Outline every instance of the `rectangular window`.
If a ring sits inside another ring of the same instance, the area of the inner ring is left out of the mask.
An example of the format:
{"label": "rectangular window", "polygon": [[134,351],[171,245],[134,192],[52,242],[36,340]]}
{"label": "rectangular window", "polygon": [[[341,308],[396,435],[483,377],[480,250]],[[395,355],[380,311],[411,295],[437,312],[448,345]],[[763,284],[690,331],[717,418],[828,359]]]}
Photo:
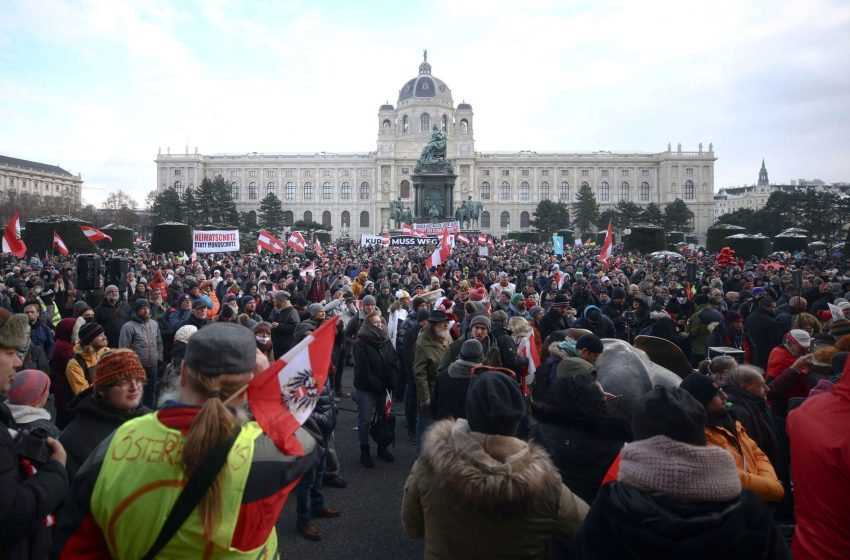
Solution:
{"label": "rectangular window", "polygon": [[267,177],[271,178],[276,177],[276,172],[273,170],[268,170],[267,173]]}
{"label": "rectangular window", "polygon": [[237,170],[232,170],[231,173],[231,177],[235,177],[234,178],[239,176],[239,171]]}
{"label": "rectangular window", "polygon": [[404,167],[402,169],[401,167],[401,172],[404,176],[405,175],[409,174],[409,168]]}
{"label": "rectangular window", "polygon": [[303,172],[303,176],[306,177],[312,177],[313,175],[313,170],[311,169],[304,169]]}
{"label": "rectangular window", "polygon": [[625,169],[623,170],[621,170],[621,178],[628,178],[629,176],[629,170]]}
{"label": "rectangular window", "polygon": [[581,171],[581,176],[584,177],[589,177],[589,170],[585,169],[584,169],[582,170]]}
{"label": "rectangular window", "polygon": [[257,175],[257,171],[255,170],[249,170],[249,177],[256,177]]}
{"label": "rectangular window", "polygon": [[641,172],[641,176],[644,177],[649,177],[650,174],[648,169],[642,169]]}
{"label": "rectangular window", "polygon": [[174,176],[181,176],[182,172],[182,170],[180,169],[174,169]]}
{"label": "rectangular window", "polygon": [[523,169],[521,172],[523,177],[528,177],[530,174],[530,170],[526,169]]}
{"label": "rectangular window", "polygon": [[359,172],[359,177],[364,178],[369,177],[369,170],[367,169],[360,169]]}
{"label": "rectangular window", "polygon": [[560,174],[562,177],[566,177],[569,176],[569,169],[562,169],[560,170]]}
{"label": "rectangular window", "polygon": [[686,168],[686,175],[691,176],[693,176],[694,173],[692,172],[694,171],[693,168]]}
{"label": "rectangular window", "polygon": [[490,176],[490,171],[489,169],[486,169],[482,170],[482,176]]}
{"label": "rectangular window", "polygon": [[509,177],[510,175],[510,170],[504,169],[502,170],[501,171],[501,176],[504,177]]}
{"label": "rectangular window", "polygon": [[609,175],[609,170],[607,169],[603,169],[601,172],[601,176],[604,177],[608,177]]}
{"label": "rectangular window", "polygon": [[322,172],[322,176],[325,177],[330,177],[331,175],[331,170],[327,169],[323,169]]}

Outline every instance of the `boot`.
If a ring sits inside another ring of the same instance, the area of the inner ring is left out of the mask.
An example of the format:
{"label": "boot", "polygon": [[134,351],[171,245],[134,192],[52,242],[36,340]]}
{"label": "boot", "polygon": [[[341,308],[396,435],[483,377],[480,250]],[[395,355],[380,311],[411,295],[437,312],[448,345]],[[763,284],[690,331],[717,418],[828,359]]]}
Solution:
{"label": "boot", "polygon": [[369,468],[373,468],[375,464],[373,458],[371,457],[369,445],[361,445],[361,454],[360,461],[363,466]]}
{"label": "boot", "polygon": [[387,462],[394,462],[394,455],[389,451],[387,447],[379,447],[377,453],[378,457]]}

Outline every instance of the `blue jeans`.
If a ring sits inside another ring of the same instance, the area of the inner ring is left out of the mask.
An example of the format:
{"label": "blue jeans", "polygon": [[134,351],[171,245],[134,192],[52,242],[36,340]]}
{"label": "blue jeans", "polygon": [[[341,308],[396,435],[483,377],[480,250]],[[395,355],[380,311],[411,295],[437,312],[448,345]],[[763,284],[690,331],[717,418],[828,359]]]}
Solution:
{"label": "blue jeans", "polygon": [[310,520],[310,514],[313,509],[319,509],[324,507],[324,498],[322,492],[323,477],[325,464],[325,451],[319,457],[315,465],[308,471],[304,475],[296,488],[297,508],[297,524],[307,524]]}
{"label": "blue jeans", "polygon": [[379,395],[368,391],[364,391],[354,388],[354,394],[357,404],[357,419],[358,439],[361,447],[369,445],[369,429],[378,406],[383,407],[385,397]]}
{"label": "blue jeans", "polygon": [[149,367],[145,367],[147,378],[144,388],[142,402],[146,406],[152,410],[156,408],[156,390],[158,378],[158,365]]}
{"label": "blue jeans", "polygon": [[404,401],[405,405],[405,414],[406,418],[408,435],[412,435],[415,436],[416,432],[417,416],[418,412],[417,408],[416,385],[414,379],[408,379],[406,384]]}

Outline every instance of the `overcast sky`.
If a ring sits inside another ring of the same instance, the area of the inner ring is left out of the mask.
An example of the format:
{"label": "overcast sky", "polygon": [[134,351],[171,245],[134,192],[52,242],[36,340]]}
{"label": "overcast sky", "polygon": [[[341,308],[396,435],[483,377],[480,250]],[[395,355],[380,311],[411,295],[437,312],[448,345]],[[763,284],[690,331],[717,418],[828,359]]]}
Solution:
{"label": "overcast sky", "polygon": [[850,1],[716,0],[710,2],[654,1],[438,0],[429,2],[129,1],[0,0],[0,154],[59,165],[84,177],[84,201],[99,204],[108,192],[124,188],[140,202],[155,187],[157,150],[219,152],[366,152],[375,150],[378,106],[386,101],[395,104],[401,86],[416,74],[425,47],[435,75],[449,84],[456,104],[466,99],[475,109],[477,150],[595,151],[663,151],[669,142],[690,151],[713,142],[717,158],[715,188],[754,183],[763,156],[773,182],[816,177],[828,181],[850,181]]}

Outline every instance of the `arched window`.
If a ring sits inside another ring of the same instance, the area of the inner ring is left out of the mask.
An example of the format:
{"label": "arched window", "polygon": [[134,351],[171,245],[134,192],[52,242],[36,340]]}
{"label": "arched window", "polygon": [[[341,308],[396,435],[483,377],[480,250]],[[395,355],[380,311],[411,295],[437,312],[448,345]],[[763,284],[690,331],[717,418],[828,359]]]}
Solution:
{"label": "arched window", "polygon": [[285,186],[285,200],[294,200],[295,196],[295,190],[294,183],[288,181]]}
{"label": "arched window", "polygon": [[524,211],[521,213],[520,220],[520,227],[521,229],[525,229],[529,228],[530,224],[530,217],[528,212]]}
{"label": "arched window", "polygon": [[267,185],[267,194],[275,195],[276,197],[276,186],[274,182],[269,182]]}
{"label": "arched window", "polygon": [[468,134],[469,124],[467,120],[466,119],[462,119],[460,124],[461,128],[461,133],[464,134]]}
{"label": "arched window", "polygon": [[324,211],[322,215],[322,225],[327,227],[332,225],[331,224],[331,213],[328,211]]}
{"label": "arched window", "polygon": [[506,181],[502,181],[500,189],[500,200],[505,201],[509,201],[511,197],[511,191],[510,184]]}
{"label": "arched window", "polygon": [[480,215],[480,224],[481,228],[485,228],[489,229],[490,227],[490,215],[488,211],[482,211]]}
{"label": "arched window", "polygon": [[233,182],[231,185],[231,196],[233,200],[238,200],[240,197],[240,188],[238,184],[239,183]]}
{"label": "arched window", "polygon": [[629,201],[629,182],[622,182],[620,186],[620,190],[619,201]]}
{"label": "arched window", "polygon": [[409,120],[408,115],[403,115],[402,124],[402,132],[406,134],[409,130]]}
{"label": "arched window", "polygon": [[569,188],[569,183],[565,181],[562,181],[559,186],[559,201],[568,201],[570,197]]}
{"label": "arched window", "polygon": [[426,132],[430,131],[431,121],[429,113],[423,113],[420,117],[420,132]]}
{"label": "arched window", "polygon": [[332,190],[333,192],[332,186],[330,182],[324,182],[322,186],[322,196],[323,200],[332,200]]}
{"label": "arched window", "polygon": [[249,183],[249,200],[256,200],[258,197],[258,187],[256,183],[257,182],[253,182]]}
{"label": "arched window", "polygon": [[694,197],[694,186],[693,181],[689,180],[685,182],[684,191],[684,200],[692,200]]}
{"label": "arched window", "polygon": [[445,135],[447,133],[448,125],[448,119],[447,115],[443,115],[442,118],[442,131]]}
{"label": "arched window", "polygon": [[369,200],[370,196],[369,183],[364,181],[360,185],[360,189],[359,196],[360,200]]}
{"label": "arched window", "polygon": [[609,184],[608,182],[602,182],[600,188],[600,201],[608,201],[610,197]]}
{"label": "arched window", "polygon": [[519,192],[521,201],[526,201],[530,200],[530,187],[528,182],[523,181],[520,186]]}
{"label": "arched window", "polygon": [[178,195],[182,195],[183,191],[183,186],[182,182],[178,180],[179,181],[175,181],[174,186],[174,188]]}
{"label": "arched window", "polygon": [[400,184],[400,190],[399,194],[402,199],[409,199],[411,195],[410,187],[410,183],[406,180],[402,180]]}
{"label": "arched window", "polygon": [[642,182],[640,188],[639,197],[640,195],[640,200],[644,202],[649,201],[650,197],[650,187],[648,182]]}
{"label": "arched window", "polygon": [[500,226],[503,230],[510,227],[510,216],[509,212],[505,211],[503,211],[500,216]]}
{"label": "arched window", "polygon": [[292,211],[285,211],[284,214],[284,225],[287,226],[292,226],[294,222],[294,216]]}
{"label": "arched window", "polygon": [[540,200],[548,200],[550,197],[550,186],[548,182],[542,181],[540,186]]}
{"label": "arched window", "polygon": [[341,215],[341,226],[344,227],[350,227],[350,213],[347,211],[343,211]]}
{"label": "arched window", "polygon": [[312,212],[310,211],[305,211],[303,216],[303,220],[306,222],[311,222],[313,221]]}
{"label": "arched window", "polygon": [[341,188],[341,200],[351,200],[351,184],[347,181],[342,183]]}
{"label": "arched window", "polygon": [[383,128],[386,129],[390,129],[391,127],[391,122],[389,119],[385,119],[382,124]]}
{"label": "arched window", "polygon": [[305,182],[303,186],[303,200],[312,200],[313,196],[313,187],[311,182]]}
{"label": "arched window", "polygon": [[480,200],[491,200],[491,193],[490,186],[489,182],[485,181],[481,183],[480,190]]}
{"label": "arched window", "polygon": [[360,227],[363,228],[368,228],[370,223],[370,219],[369,214],[367,211],[362,211],[360,214]]}

